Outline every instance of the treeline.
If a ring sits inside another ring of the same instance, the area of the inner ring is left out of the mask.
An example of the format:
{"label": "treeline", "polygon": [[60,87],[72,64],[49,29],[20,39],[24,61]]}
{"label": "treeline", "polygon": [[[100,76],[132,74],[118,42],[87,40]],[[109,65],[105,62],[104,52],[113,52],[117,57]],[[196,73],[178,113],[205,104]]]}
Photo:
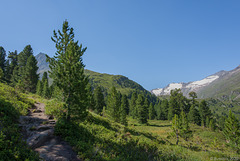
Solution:
{"label": "treeline", "polygon": [[31,46],[32,45],[28,45],[18,54],[16,50],[13,52],[9,52],[8,57],[5,50],[3,47],[0,47],[0,77],[1,81],[10,84],[11,86],[15,86],[17,88],[22,91],[26,91],[34,93],[36,92],[36,87],[39,76],[37,73],[38,68],[37,66],[37,62],[34,56],[33,55],[33,50]]}

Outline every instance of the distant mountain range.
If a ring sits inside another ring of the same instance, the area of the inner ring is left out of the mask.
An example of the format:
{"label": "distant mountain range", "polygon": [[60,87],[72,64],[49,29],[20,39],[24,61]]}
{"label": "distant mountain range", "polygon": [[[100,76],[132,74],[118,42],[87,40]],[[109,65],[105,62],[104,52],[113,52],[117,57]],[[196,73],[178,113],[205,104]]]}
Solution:
{"label": "distant mountain range", "polygon": [[159,88],[151,90],[151,93],[155,94],[156,96],[169,95],[170,95],[170,91],[177,88],[177,89],[181,89],[181,90],[185,96],[188,96],[189,92],[193,91],[197,93],[199,98],[207,98],[214,97],[212,98],[221,97],[228,97],[234,93],[236,93],[235,94],[234,98],[238,96],[235,91],[239,89],[240,87],[240,66],[238,66],[238,67],[230,71],[223,71],[225,70],[220,71],[201,80],[185,83],[171,83],[167,86],[164,88]]}

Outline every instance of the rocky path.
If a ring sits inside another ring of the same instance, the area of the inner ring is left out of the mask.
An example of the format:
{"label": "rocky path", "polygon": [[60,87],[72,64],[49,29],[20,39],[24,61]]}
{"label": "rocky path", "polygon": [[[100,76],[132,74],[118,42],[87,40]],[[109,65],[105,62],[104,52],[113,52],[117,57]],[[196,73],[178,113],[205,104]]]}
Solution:
{"label": "rocky path", "polygon": [[20,119],[20,126],[22,127],[22,131],[23,137],[26,141],[29,146],[35,151],[38,152],[42,160],[49,161],[81,161],[77,157],[76,153],[72,150],[71,146],[69,145],[59,137],[53,135],[54,131],[55,121],[54,119],[44,114],[45,108],[44,110],[45,105],[42,103],[35,103],[35,108],[30,110],[29,114],[26,116],[21,116]]}

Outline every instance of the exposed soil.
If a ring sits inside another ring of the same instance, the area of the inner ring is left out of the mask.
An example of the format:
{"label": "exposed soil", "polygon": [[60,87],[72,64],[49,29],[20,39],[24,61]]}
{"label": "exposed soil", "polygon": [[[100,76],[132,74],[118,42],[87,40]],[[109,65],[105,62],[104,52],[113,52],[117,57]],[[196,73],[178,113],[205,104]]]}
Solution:
{"label": "exposed soil", "polygon": [[80,161],[82,160],[77,157],[77,154],[73,151],[71,146],[60,138],[60,137],[52,135],[54,134],[55,119],[54,121],[52,117],[47,116],[45,113],[45,108],[44,110],[45,105],[42,103],[36,103],[34,108],[30,110],[28,115],[26,116],[21,116],[20,119],[20,125],[22,128],[22,134],[24,139],[27,143],[34,151],[38,152],[41,159],[47,161]]}

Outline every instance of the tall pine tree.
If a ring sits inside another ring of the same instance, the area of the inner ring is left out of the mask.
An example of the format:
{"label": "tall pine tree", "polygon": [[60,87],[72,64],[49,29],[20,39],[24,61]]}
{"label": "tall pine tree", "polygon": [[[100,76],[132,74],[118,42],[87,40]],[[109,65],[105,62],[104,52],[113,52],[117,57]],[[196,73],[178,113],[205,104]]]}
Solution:
{"label": "tall pine tree", "polygon": [[102,90],[100,86],[97,86],[94,91],[95,108],[96,111],[99,115],[103,110],[104,105],[105,107],[105,103],[104,96]]}
{"label": "tall pine tree", "polygon": [[22,78],[22,81],[24,85],[24,89],[29,92],[35,93],[36,91],[37,81],[38,83],[39,74],[37,74],[38,67],[37,66],[37,61],[36,59],[32,54],[27,60],[26,66],[24,68],[24,74]]}
{"label": "tall pine tree", "polygon": [[123,95],[121,101],[120,117],[120,123],[126,126],[127,126],[128,122],[127,121],[127,112],[128,104],[128,100],[126,95]]}
{"label": "tall pine tree", "polygon": [[65,114],[67,121],[74,119],[83,120],[87,115],[87,110],[86,110],[89,105],[88,94],[87,86],[89,82],[88,77],[84,73],[84,69],[85,65],[83,64],[82,57],[85,52],[87,48],[82,48],[82,44],[78,45],[78,41],[74,41],[74,35],[73,28],[70,28],[68,22],[64,21],[62,28],[62,31],[58,30],[58,34],[54,29],[54,34],[52,38],[56,45],[55,45],[57,50],[56,55],[52,58],[46,58],[49,63],[50,71],[50,77],[53,78],[54,82],[59,89],[63,91],[63,100],[65,103]]}
{"label": "tall pine tree", "polygon": [[137,93],[135,92],[133,92],[131,96],[130,105],[129,113],[131,117],[132,116],[134,118],[136,118],[138,114],[137,111],[136,107]]}
{"label": "tall pine tree", "polygon": [[156,116],[156,113],[152,103],[150,103],[149,108],[149,118],[150,120],[154,120]]}
{"label": "tall pine tree", "polygon": [[237,153],[240,153],[240,128],[239,121],[232,112],[230,109],[228,117],[225,121],[224,131],[223,131],[228,144],[234,149],[235,149]]}
{"label": "tall pine tree", "polygon": [[5,67],[6,63],[5,65],[6,61],[6,53],[5,49],[1,46],[0,47],[0,67],[2,70],[4,74],[5,72]]}
{"label": "tall pine tree", "polygon": [[201,126],[208,126],[209,121],[207,124],[206,122],[208,117],[208,120],[210,118],[212,114],[211,115],[211,111],[208,106],[206,101],[204,100],[202,100],[199,105],[199,111],[201,119],[203,125]]}
{"label": "tall pine tree", "polygon": [[136,101],[136,108],[138,112],[138,119],[139,123],[143,124],[147,123],[147,115],[146,111],[145,104],[144,105],[145,101],[144,98],[142,94],[140,94],[139,93],[138,98]]}
{"label": "tall pine tree", "polygon": [[111,89],[110,93],[108,94],[108,98],[107,109],[110,111],[111,117],[115,120],[113,121],[120,122],[120,113],[121,99],[118,97],[120,96],[115,87],[113,86]]}

